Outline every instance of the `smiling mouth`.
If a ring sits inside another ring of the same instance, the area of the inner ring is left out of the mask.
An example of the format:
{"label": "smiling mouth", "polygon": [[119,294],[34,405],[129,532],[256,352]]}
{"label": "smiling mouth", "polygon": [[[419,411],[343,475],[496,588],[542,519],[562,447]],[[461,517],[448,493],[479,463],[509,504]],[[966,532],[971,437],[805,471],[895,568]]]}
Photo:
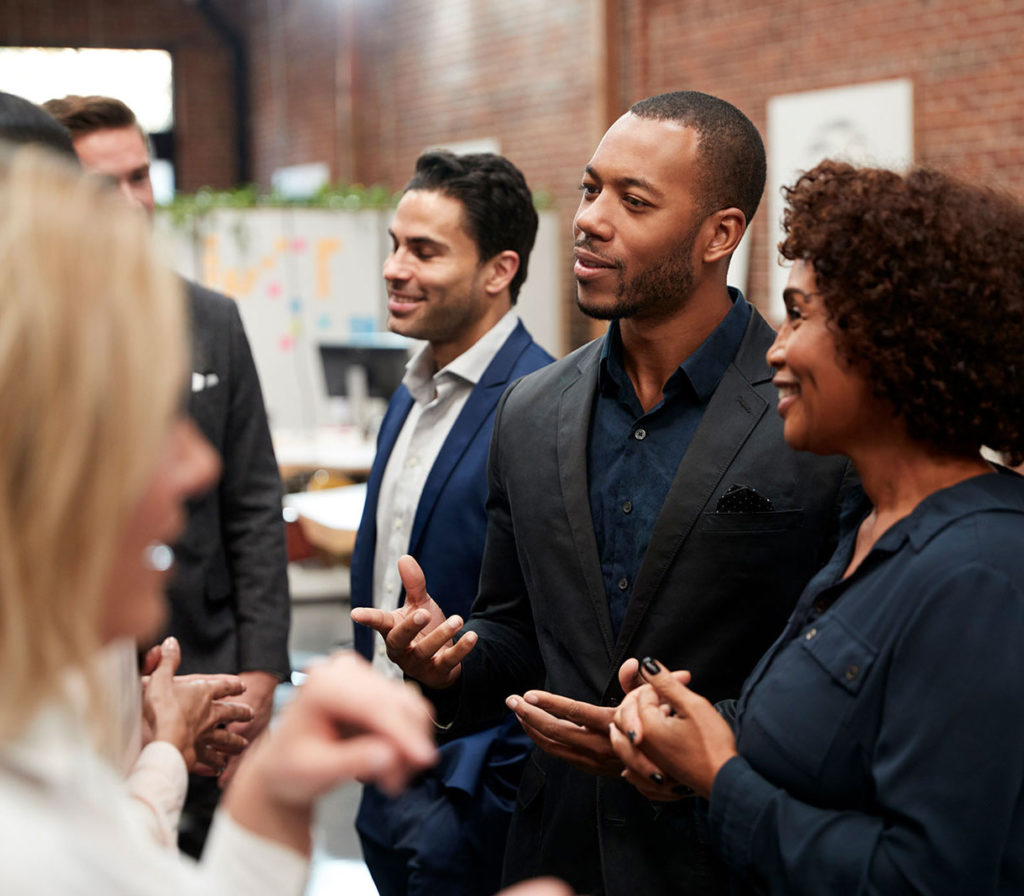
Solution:
{"label": "smiling mouth", "polygon": [[598,280],[607,276],[609,272],[614,272],[619,268],[615,263],[588,252],[577,250],[574,253],[573,275],[581,286],[591,280]]}
{"label": "smiling mouth", "polygon": [[590,269],[608,269],[616,267],[615,261],[605,259],[593,253],[576,249],[574,252],[575,265],[584,267]]}

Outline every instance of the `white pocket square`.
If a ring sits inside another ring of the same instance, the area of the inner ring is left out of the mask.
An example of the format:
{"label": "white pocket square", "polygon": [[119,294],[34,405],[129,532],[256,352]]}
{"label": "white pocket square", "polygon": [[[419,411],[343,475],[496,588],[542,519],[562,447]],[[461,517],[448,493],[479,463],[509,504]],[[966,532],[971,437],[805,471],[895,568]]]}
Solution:
{"label": "white pocket square", "polygon": [[193,371],[191,385],[191,392],[196,393],[215,386],[219,383],[219,378],[216,373],[209,373],[205,374]]}

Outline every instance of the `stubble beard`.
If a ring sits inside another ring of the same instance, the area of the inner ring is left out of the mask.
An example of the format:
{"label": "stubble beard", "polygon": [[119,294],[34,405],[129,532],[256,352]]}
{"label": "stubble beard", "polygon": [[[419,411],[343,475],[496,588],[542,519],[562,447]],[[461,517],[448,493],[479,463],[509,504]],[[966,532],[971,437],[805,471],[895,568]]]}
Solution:
{"label": "stubble beard", "polygon": [[625,265],[621,260],[615,260],[616,284],[613,304],[606,306],[585,304],[577,287],[577,307],[590,318],[601,320],[616,320],[633,317],[639,314],[659,316],[677,310],[687,303],[694,289],[695,277],[691,259],[696,233],[692,233],[683,243],[676,252],[664,259],[662,263],[642,270],[627,281]]}

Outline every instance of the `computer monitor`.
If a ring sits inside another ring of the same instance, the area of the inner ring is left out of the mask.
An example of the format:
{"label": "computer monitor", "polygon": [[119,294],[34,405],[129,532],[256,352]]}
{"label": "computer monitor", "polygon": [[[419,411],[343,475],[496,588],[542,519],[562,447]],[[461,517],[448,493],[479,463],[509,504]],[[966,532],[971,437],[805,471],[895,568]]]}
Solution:
{"label": "computer monitor", "polygon": [[393,343],[389,345],[369,344],[361,342],[327,343],[319,345],[327,392],[330,397],[350,397],[349,389],[353,379],[350,372],[354,366],[365,372],[365,397],[382,399],[387,402],[401,383],[410,354],[405,344],[397,345]]}

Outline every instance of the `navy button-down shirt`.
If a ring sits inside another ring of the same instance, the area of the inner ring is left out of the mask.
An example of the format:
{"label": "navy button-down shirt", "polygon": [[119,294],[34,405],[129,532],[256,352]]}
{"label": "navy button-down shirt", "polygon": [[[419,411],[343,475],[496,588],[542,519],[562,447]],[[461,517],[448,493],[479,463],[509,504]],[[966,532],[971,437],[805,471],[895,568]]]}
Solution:
{"label": "navy button-down shirt", "polygon": [[710,807],[711,836],[728,863],[765,893],[978,893],[1006,895],[1024,893],[1024,547],[1024,479],[1012,474],[979,476],[935,493],[884,533],[852,575],[842,578],[855,549],[857,525],[870,508],[864,503],[843,516],[846,530],[834,557],[806,588],[784,632],[747,680],[738,708],[736,727],[739,756],[728,761],[715,778]]}
{"label": "navy button-down shirt", "polygon": [[645,414],[623,365],[621,338],[617,320],[610,325],[600,361],[598,392],[591,420],[588,447],[588,479],[591,510],[613,630],[617,638],[636,577],[669,486],[701,420],[714,391],[739,348],[752,311],[738,290],[729,288],[733,306],[714,331],[669,378],[664,387],[662,401]]}

